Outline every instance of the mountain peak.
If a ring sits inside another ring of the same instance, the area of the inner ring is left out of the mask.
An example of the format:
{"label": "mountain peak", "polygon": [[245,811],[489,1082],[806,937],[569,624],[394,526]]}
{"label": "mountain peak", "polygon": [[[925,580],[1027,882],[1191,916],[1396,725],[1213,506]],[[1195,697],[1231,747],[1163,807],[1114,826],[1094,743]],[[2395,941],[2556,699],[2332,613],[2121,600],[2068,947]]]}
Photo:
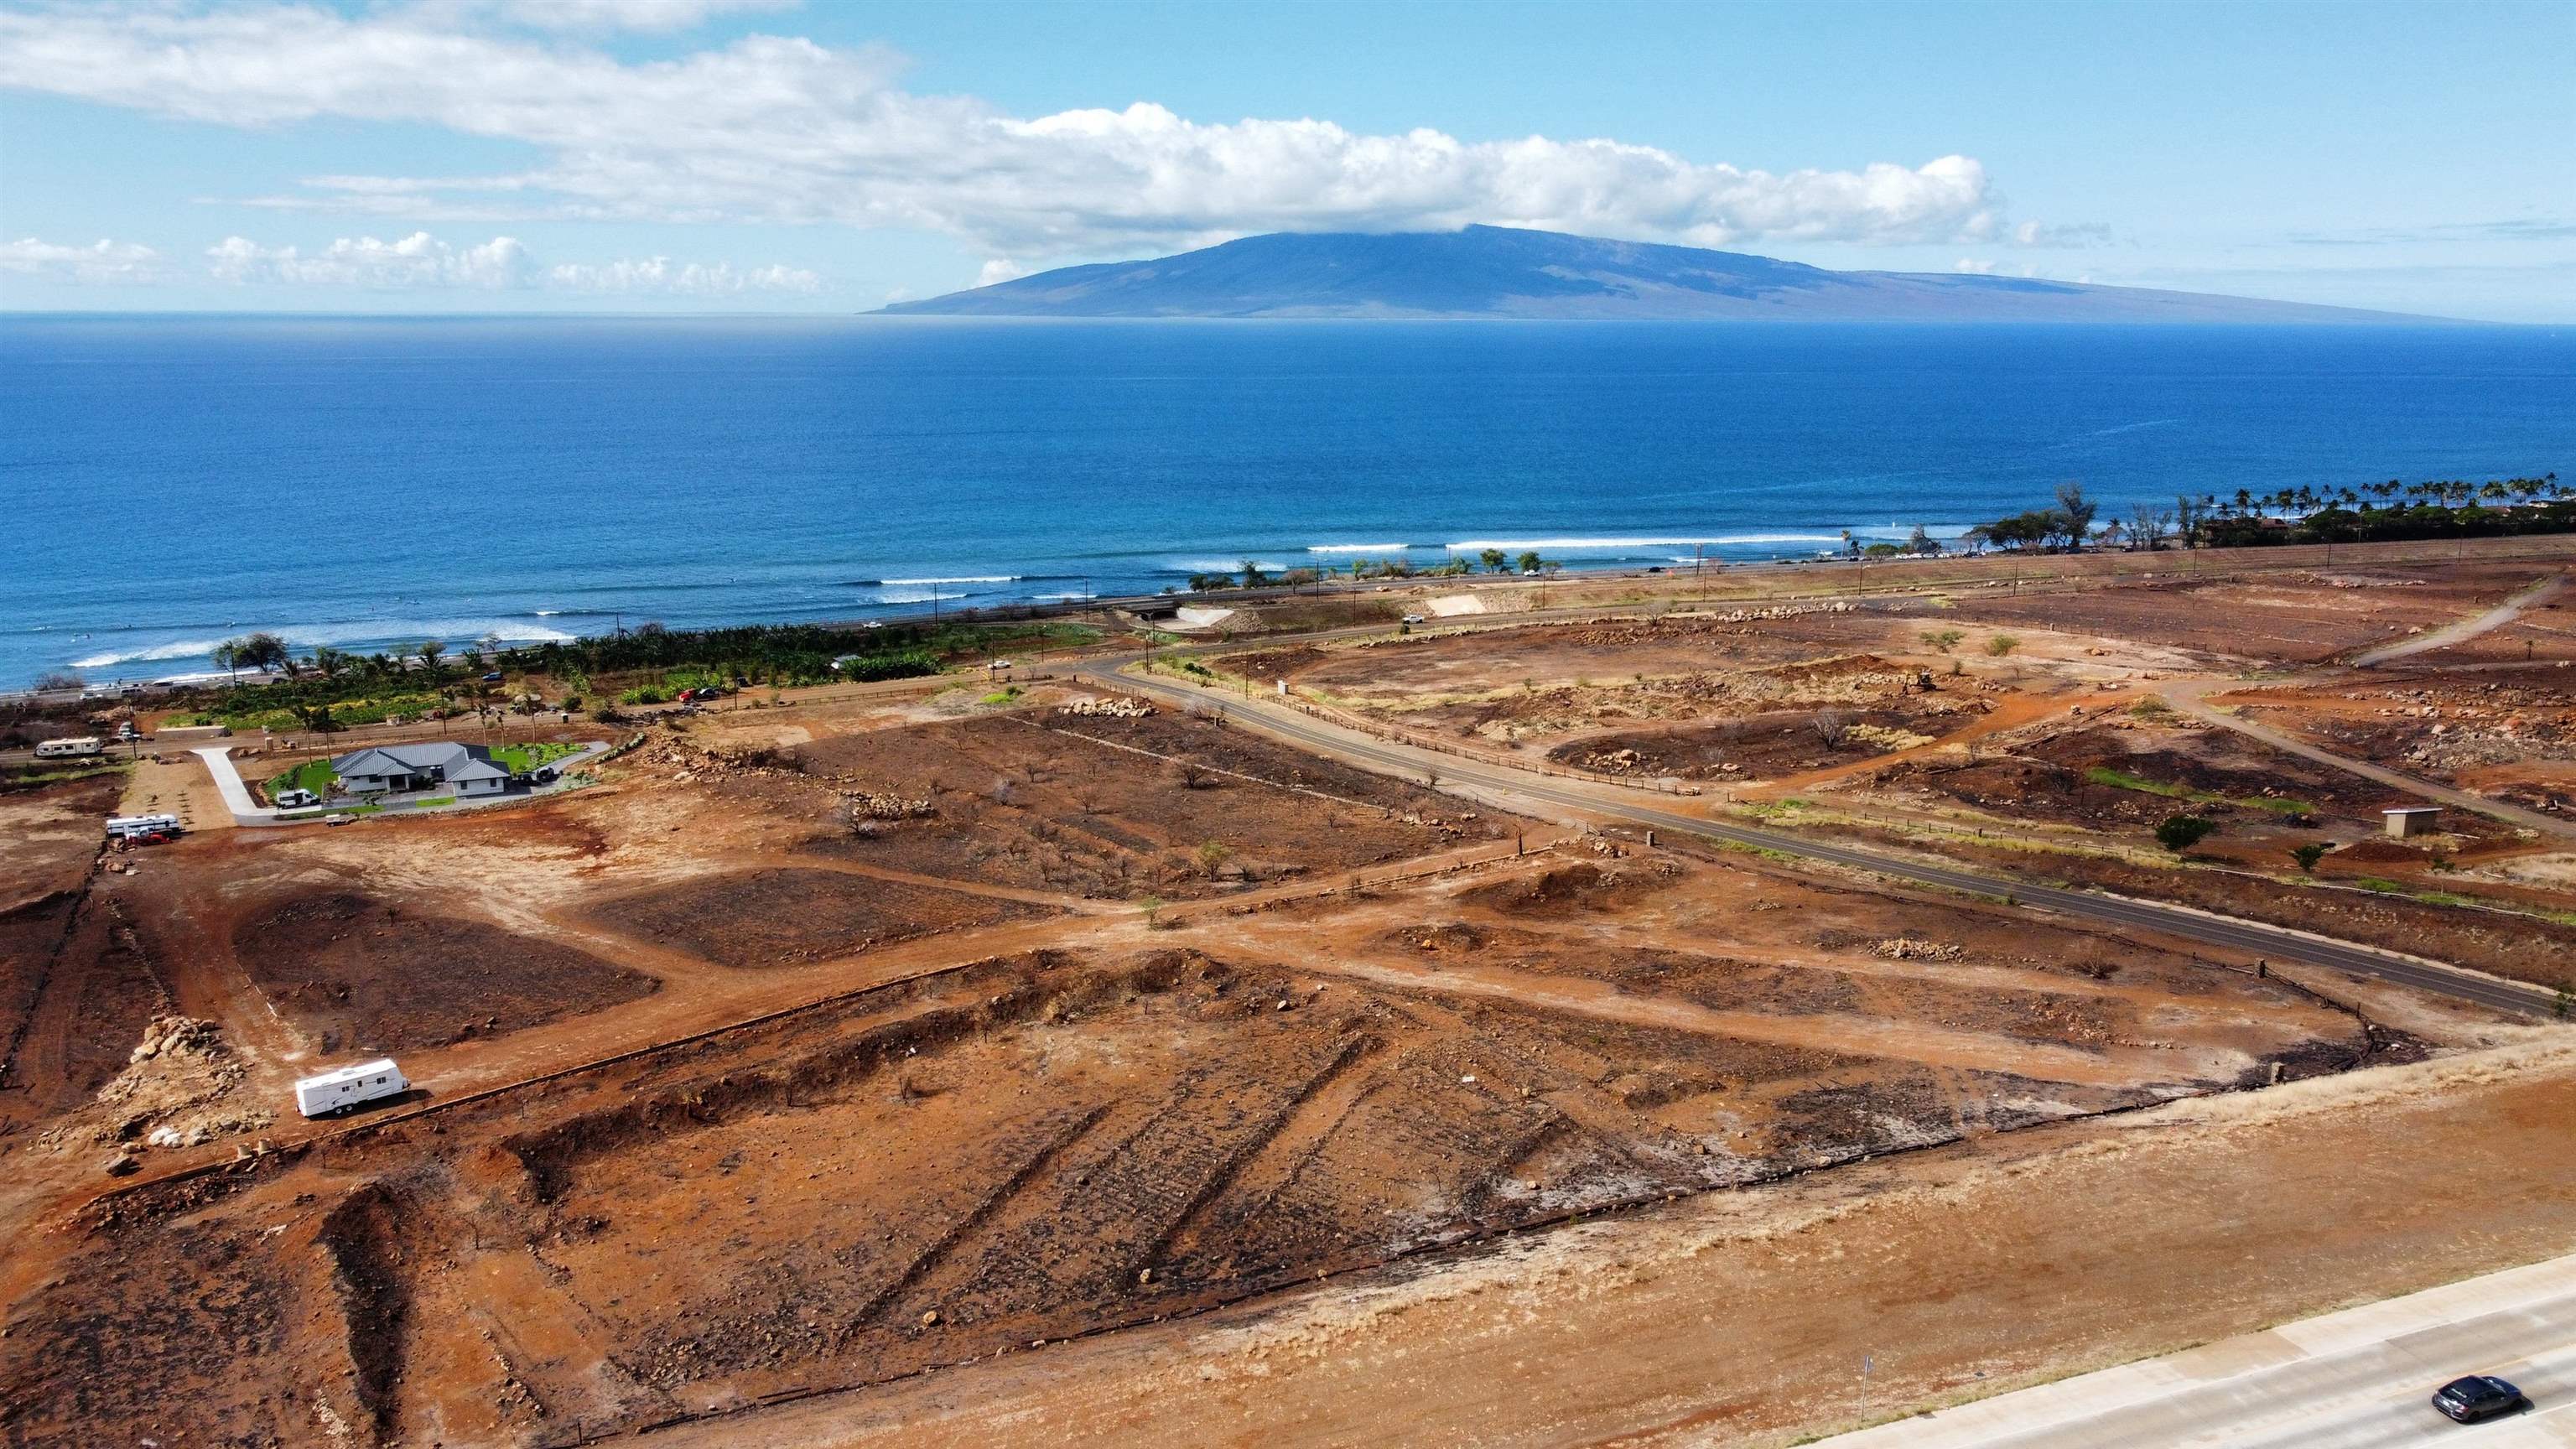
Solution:
{"label": "mountain peak", "polygon": [[2241,298],[1981,275],[1835,271],[1756,255],[1478,224],[1447,232],[1271,233],[1163,258],[1068,267],[951,295],[887,306],[885,314],[1062,318],[1434,318],[2132,322],[2349,322],[2409,320],[2386,314]]}

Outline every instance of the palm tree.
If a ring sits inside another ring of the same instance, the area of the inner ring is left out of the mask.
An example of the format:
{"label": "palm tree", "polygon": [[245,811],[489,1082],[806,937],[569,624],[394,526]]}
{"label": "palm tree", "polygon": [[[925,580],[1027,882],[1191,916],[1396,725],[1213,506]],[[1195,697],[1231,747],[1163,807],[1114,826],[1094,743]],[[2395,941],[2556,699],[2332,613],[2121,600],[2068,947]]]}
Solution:
{"label": "palm tree", "polygon": [[434,684],[439,679],[440,661],[446,648],[443,642],[434,639],[425,641],[418,646],[415,653]]}

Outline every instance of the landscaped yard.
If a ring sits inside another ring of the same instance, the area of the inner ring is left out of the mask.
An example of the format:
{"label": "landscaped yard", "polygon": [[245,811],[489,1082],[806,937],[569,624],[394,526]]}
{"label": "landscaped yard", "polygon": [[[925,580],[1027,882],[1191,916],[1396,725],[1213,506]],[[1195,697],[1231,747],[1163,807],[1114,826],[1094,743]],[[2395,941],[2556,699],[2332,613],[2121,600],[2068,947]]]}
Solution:
{"label": "landscaped yard", "polygon": [[335,778],[329,758],[320,758],[305,763],[271,778],[265,785],[268,797],[273,803],[282,792],[289,789],[305,789],[320,797],[326,797]]}
{"label": "landscaped yard", "polygon": [[528,773],[542,766],[578,753],[585,746],[575,743],[542,741],[530,743],[495,745],[488,750],[494,764],[515,774]]}

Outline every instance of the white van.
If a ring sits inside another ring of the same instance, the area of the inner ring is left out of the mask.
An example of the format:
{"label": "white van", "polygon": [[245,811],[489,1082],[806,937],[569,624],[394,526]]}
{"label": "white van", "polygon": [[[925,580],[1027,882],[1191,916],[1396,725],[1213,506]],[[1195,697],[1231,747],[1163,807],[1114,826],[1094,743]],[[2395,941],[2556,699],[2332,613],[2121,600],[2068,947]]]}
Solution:
{"label": "white van", "polygon": [[322,1117],[369,1102],[394,1097],[408,1090],[409,1084],[392,1058],[382,1058],[345,1067],[295,1081],[297,1109],[306,1118]]}
{"label": "white van", "polygon": [[320,797],[311,790],[299,788],[287,788],[276,793],[274,800],[276,806],[283,809],[289,809],[313,806],[320,803]]}
{"label": "white van", "polygon": [[41,741],[34,746],[33,753],[36,758],[94,757],[102,753],[102,742],[95,737],[71,737]]}
{"label": "white van", "polygon": [[156,835],[177,835],[181,829],[179,817],[174,814],[163,813],[128,817],[110,817],[106,823],[106,834],[111,838],[129,839]]}

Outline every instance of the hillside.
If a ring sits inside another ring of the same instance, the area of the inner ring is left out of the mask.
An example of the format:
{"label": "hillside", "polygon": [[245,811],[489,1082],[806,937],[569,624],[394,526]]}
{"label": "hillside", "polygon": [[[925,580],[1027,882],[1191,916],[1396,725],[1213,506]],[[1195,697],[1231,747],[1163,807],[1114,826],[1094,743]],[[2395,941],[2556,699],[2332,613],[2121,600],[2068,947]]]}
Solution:
{"label": "hillside", "polygon": [[887,314],[1005,317],[1430,318],[1807,320],[1811,321],[2344,323],[2410,320],[2390,314],[2255,299],[1982,275],[1835,271],[1747,254],[1587,238],[1547,232],[1475,226],[1451,233],[1267,234],[1164,258],[1062,268],[995,285],[886,307]]}

